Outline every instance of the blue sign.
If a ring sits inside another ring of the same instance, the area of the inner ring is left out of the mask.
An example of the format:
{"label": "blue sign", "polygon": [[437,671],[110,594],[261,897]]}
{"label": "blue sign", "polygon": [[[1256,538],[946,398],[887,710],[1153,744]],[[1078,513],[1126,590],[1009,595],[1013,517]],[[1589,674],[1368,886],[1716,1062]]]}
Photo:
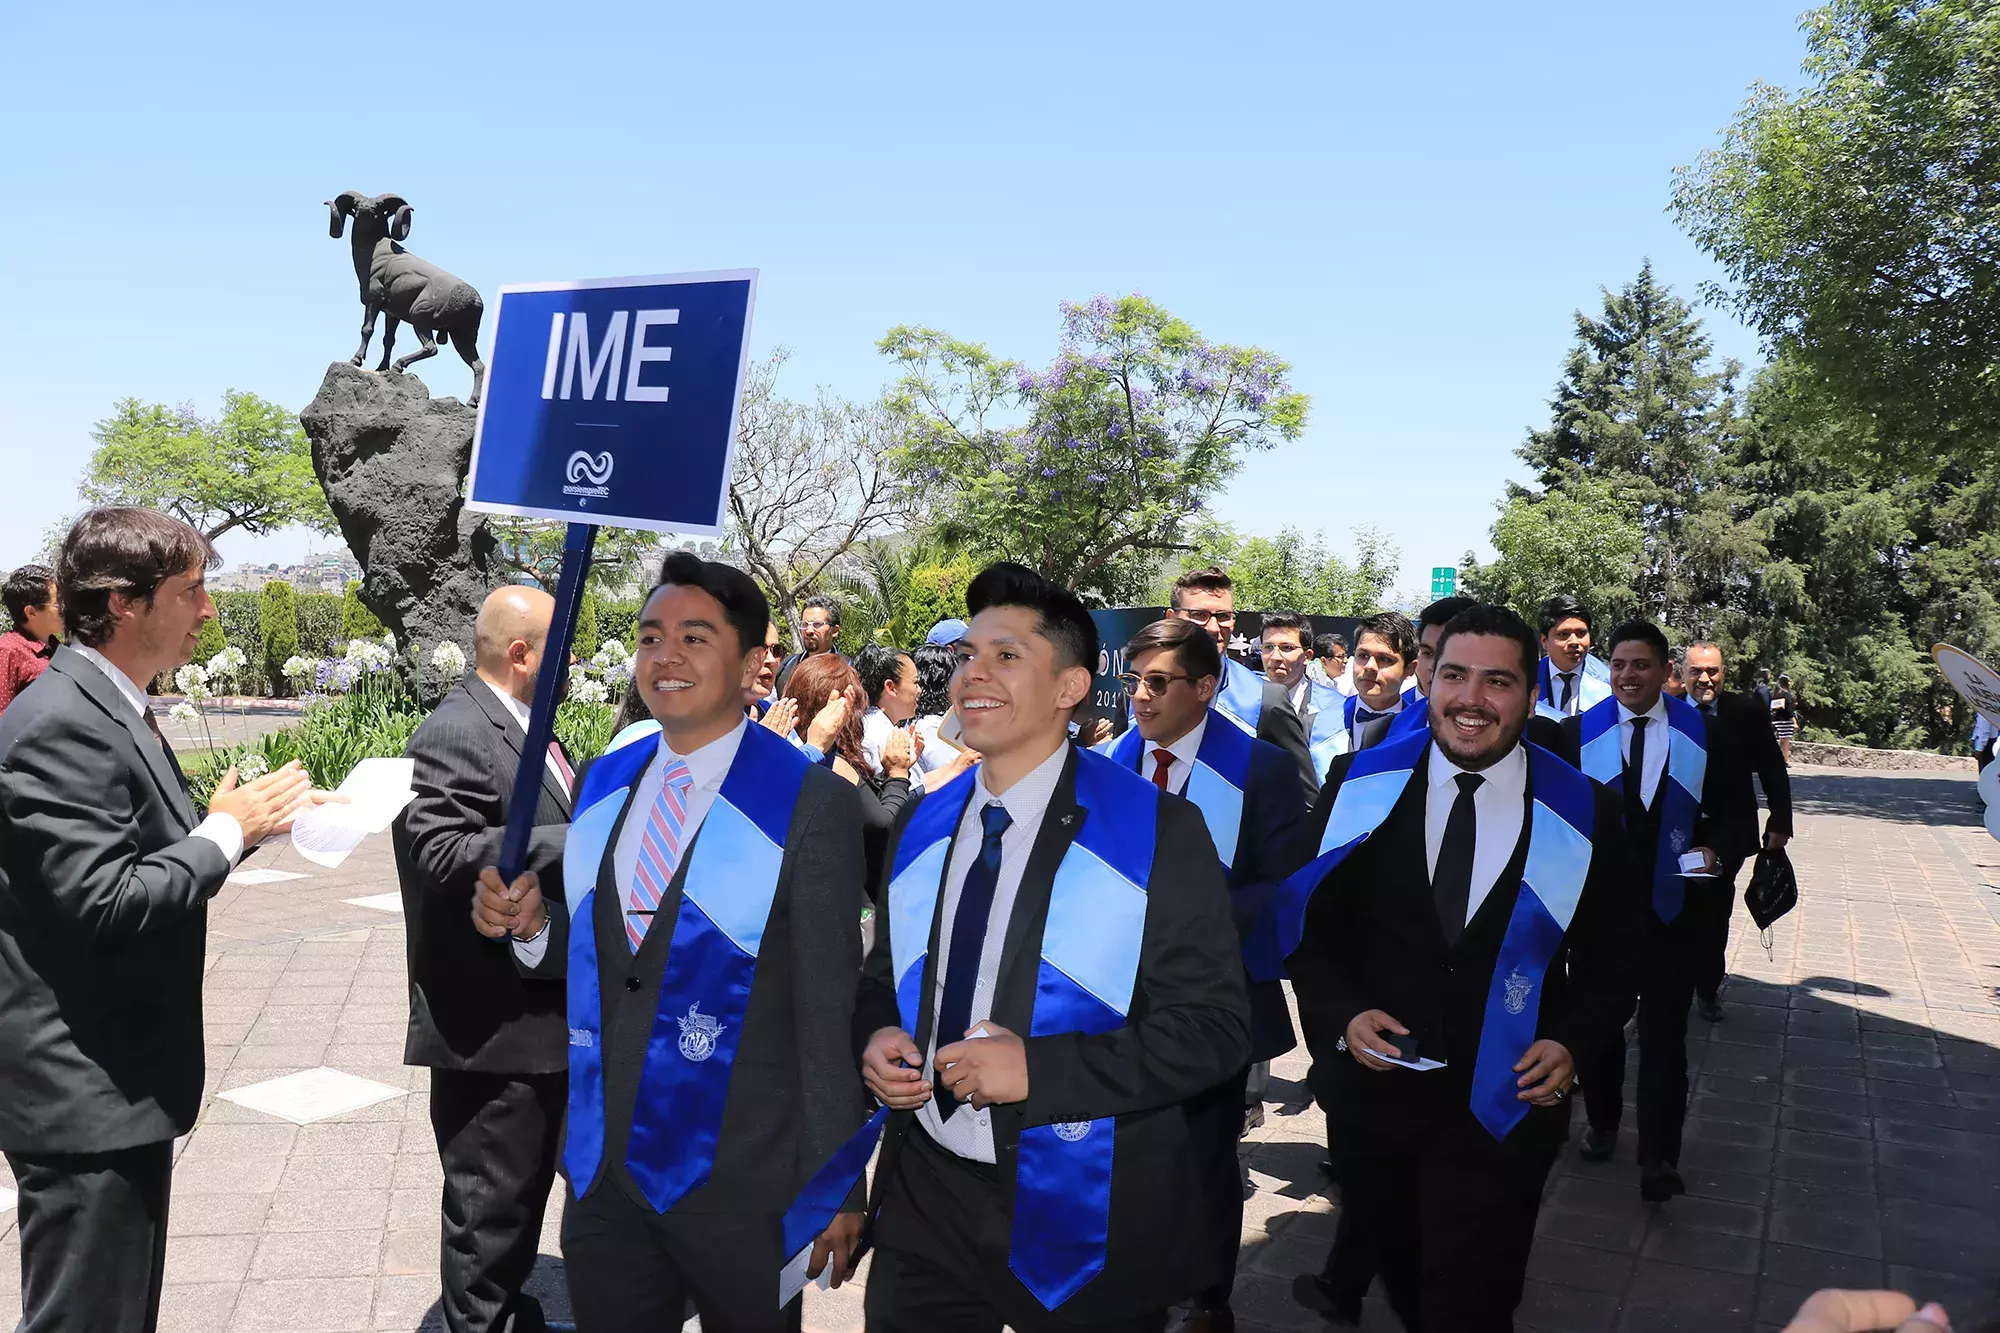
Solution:
{"label": "blue sign", "polygon": [[517,516],[695,534],[721,532],[758,272],[741,271],[502,286],[473,450],[468,498],[472,509]]}

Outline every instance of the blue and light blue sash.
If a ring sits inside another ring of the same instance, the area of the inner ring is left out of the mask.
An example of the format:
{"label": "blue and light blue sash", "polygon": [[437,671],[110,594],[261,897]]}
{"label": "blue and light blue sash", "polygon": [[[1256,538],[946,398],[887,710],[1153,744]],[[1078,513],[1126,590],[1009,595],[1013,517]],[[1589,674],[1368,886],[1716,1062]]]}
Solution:
{"label": "blue and light blue sash", "polygon": [[[1660,811],[1660,835],[1655,857],[1653,883],[1653,906],[1662,923],[1671,923],[1678,917],[1684,904],[1685,886],[1678,858],[1691,847],[1694,825],[1699,814],[1706,769],[1705,722],[1698,709],[1670,695],[1661,695],[1667,713],[1668,753],[1655,803],[1665,802]],[[1580,717],[1580,768],[1592,778],[1614,788],[1621,787],[1624,767],[1620,704],[1614,699],[1606,699]]]}
{"label": "blue and light blue sash", "polygon": [[[1233,871],[1242,830],[1245,800],[1255,739],[1219,717],[1212,711],[1182,794],[1197,806],[1226,871]],[[1284,975],[1278,950],[1275,918],[1267,910],[1243,942],[1242,951],[1249,977],[1254,981],[1278,980]],[[1147,746],[1134,725],[1115,739],[1095,748],[1127,771],[1146,776],[1143,765]]]}
{"label": "blue and light blue sash", "polygon": [[[1471,1086],[1472,1113],[1496,1139],[1502,1139],[1526,1115],[1527,1105],[1517,1099],[1513,1065],[1536,1038],[1542,982],[1575,912],[1590,865],[1594,797],[1587,779],[1538,745],[1527,744],[1531,805],[1528,853],[1521,889],[1496,959]],[[1335,799],[1317,857],[1280,887],[1280,943],[1288,955],[1299,946],[1307,904],[1321,883],[1358,845],[1378,829],[1403,795],[1430,741],[1426,730],[1357,754]]]}
{"label": "blue and light blue sash", "polygon": [[[1585,653],[1578,675],[1578,714],[1585,712],[1613,696],[1609,681],[1609,668],[1601,659]],[[1567,716],[1556,704],[1555,677],[1550,659],[1546,655],[1540,659],[1538,670],[1539,699],[1535,708],[1538,715],[1558,721]]]}
{"label": "blue and light blue sash", "polygon": [[[1157,826],[1159,793],[1153,785],[1105,755],[1080,750],[1076,760],[1076,800],[1084,812],[1082,825],[1055,874],[1043,938],[1030,1036],[1105,1032],[1124,1026],[1136,984]],[[1103,1270],[1108,1237],[1115,1117],[1027,1127],[1021,1134],[1009,1262],[1011,1270],[1047,1309],[1054,1310]],[[892,964],[904,1028],[916,1034],[924,1013],[923,979],[927,950],[955,830],[973,793],[974,777],[968,773],[921,799],[898,842],[889,891]]]}
{"label": "blue and light blue sash", "polygon": [[[633,1109],[625,1166],[651,1206],[662,1213],[709,1176],[764,929],[778,885],[787,831],[809,764],[766,728],[750,724],[742,737],[736,757],[689,850],[682,896]],[[564,1163],[577,1198],[591,1187],[603,1166],[604,1126],[601,999],[594,913],[599,870],[631,788],[659,748],[632,744],[599,760],[570,830],[564,856],[565,883],[585,890],[572,909],[567,979],[570,1032],[570,1104]]]}
{"label": "blue and light blue sash", "polygon": [[1223,668],[1213,705],[1254,737],[1259,724],[1263,702],[1265,678],[1225,655],[1223,659]]}

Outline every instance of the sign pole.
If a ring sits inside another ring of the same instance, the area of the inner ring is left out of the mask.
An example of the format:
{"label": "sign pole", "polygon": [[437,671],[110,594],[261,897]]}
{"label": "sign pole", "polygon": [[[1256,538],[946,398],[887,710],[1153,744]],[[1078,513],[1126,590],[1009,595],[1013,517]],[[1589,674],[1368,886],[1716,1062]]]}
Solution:
{"label": "sign pole", "polygon": [[514,788],[499,866],[502,880],[510,884],[524,869],[536,816],[559,692],[568,670],[572,641],[591,564],[596,525],[571,521],[567,528],[552,620],[545,640],[535,696]]}

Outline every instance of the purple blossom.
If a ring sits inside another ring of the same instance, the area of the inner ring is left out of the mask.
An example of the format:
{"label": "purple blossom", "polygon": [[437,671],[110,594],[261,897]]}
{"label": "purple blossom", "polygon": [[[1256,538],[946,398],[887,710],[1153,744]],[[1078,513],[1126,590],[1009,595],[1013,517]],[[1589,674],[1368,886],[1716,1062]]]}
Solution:
{"label": "purple blossom", "polygon": [[1024,394],[1034,392],[1038,386],[1037,378],[1030,369],[1020,368],[1015,372],[1015,382],[1018,390]]}
{"label": "purple blossom", "polygon": [[1057,476],[1057,469],[1050,467],[1046,467],[1042,469],[1041,474],[1044,478],[1051,478]]}
{"label": "purple blossom", "polygon": [[1088,475],[1087,480],[1095,485],[1103,485],[1108,481],[1108,477],[1104,474],[1098,473],[1092,473]]}

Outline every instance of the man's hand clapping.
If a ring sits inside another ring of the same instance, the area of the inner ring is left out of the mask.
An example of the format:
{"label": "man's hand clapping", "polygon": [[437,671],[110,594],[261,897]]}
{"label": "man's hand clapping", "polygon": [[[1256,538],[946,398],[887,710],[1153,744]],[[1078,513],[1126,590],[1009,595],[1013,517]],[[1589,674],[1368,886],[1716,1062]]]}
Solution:
{"label": "man's hand clapping", "polygon": [[313,789],[308,775],[296,760],[246,783],[240,783],[234,765],[225,772],[208,803],[209,812],[229,815],[241,826],[245,847],[254,846],[273,834],[288,832],[296,815],[306,808],[328,801],[345,802],[345,797]]}

